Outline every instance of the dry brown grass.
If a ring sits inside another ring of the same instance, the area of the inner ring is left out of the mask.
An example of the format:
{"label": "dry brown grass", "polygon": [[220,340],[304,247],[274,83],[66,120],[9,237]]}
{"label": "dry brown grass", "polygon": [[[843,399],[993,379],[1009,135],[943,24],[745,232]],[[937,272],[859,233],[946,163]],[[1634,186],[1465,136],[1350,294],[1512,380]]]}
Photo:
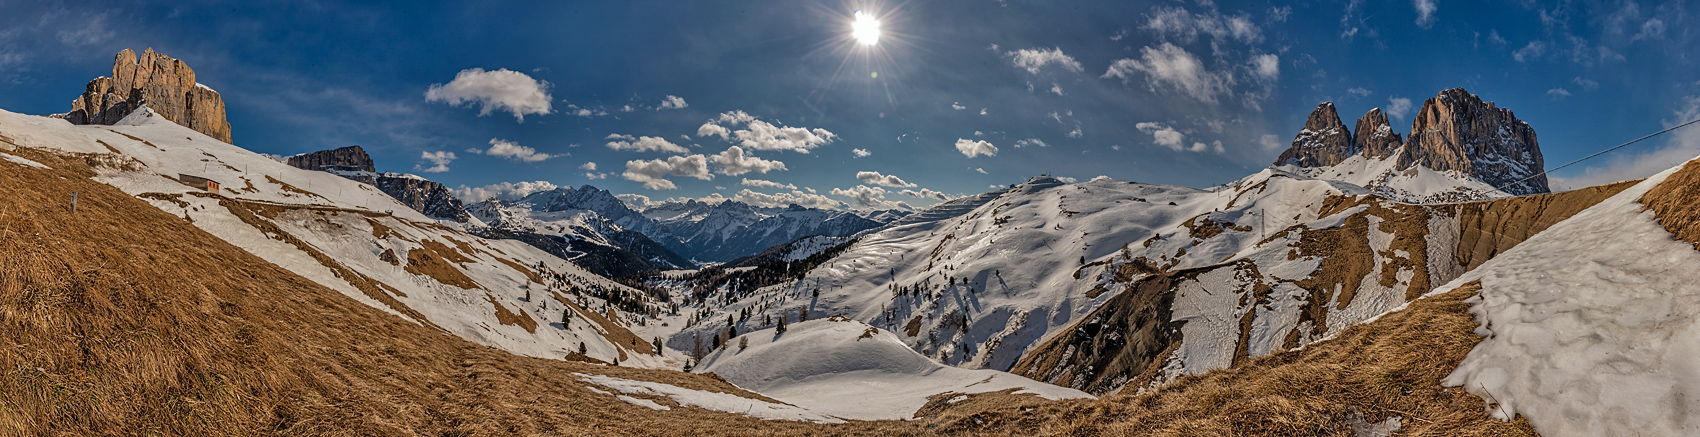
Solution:
{"label": "dry brown grass", "polygon": [[1659,224],[1679,239],[1691,243],[1700,251],[1700,208],[1694,207],[1700,199],[1700,161],[1691,161],[1658,185],[1643,195],[1639,200],[1649,210],[1653,211]]}
{"label": "dry brown grass", "polygon": [[476,289],[481,288],[478,283],[454,266],[451,262],[465,263],[471,261],[449,247],[433,240],[426,240],[420,248],[415,248],[408,251],[407,263],[403,270],[413,274],[431,277],[438,282],[466,289]]}

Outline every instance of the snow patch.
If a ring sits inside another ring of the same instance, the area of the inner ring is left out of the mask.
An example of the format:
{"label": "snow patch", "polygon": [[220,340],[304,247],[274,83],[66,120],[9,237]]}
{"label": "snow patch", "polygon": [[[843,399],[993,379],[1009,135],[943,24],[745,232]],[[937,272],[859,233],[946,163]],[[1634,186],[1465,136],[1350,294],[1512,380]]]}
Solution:
{"label": "snow patch", "polygon": [[[743,415],[764,420],[786,420],[822,423],[846,423],[840,419],[820,414],[791,405],[777,404],[730,394],[682,388],[667,384],[580,373],[572,373],[583,381],[598,385],[630,395],[666,396],[682,406],[693,406],[706,409]],[[616,396],[622,401],[659,410],[669,409],[652,401],[624,396]]]}

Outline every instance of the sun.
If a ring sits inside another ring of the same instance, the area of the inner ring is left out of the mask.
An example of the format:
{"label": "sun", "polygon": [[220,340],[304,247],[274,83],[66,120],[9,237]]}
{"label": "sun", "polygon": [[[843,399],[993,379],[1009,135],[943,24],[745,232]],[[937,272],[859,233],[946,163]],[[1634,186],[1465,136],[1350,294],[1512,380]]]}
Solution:
{"label": "sun", "polygon": [[880,28],[880,22],[870,14],[858,10],[854,12],[854,20],[851,25],[852,32],[852,36],[860,45],[869,46],[875,45],[878,41],[881,33]]}

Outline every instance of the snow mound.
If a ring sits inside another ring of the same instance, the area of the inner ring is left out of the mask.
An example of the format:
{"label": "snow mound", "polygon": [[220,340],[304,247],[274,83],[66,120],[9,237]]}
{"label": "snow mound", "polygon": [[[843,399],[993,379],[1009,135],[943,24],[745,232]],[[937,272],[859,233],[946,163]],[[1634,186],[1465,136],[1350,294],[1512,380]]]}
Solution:
{"label": "snow mound", "polygon": [[42,169],[48,169],[49,167],[32,160],[14,155],[4,153],[0,153],[0,158],[11,162],[30,167]]}
{"label": "snow mound", "polygon": [[[913,351],[895,335],[867,324],[836,316],[831,318],[793,324],[785,334],[776,334],[774,330],[756,331],[730,341],[728,345],[704,358],[695,372],[713,372],[741,387],[812,410],[850,419],[871,420],[911,418],[932,396],[944,393],[981,393],[1019,387],[1021,394],[1035,394],[1048,399],[1091,398],[1082,391],[1049,385],[1011,374],[993,370],[974,370],[943,366]],[[748,348],[739,347],[747,339]]]}
{"label": "snow mound", "polygon": [[[668,397],[682,406],[692,406],[712,410],[739,414],[765,420],[782,420],[805,421],[820,423],[844,423],[844,421],[790,405],[772,403],[730,394],[682,388],[668,384],[578,373],[574,373],[580,380],[612,389],[629,395],[633,394]],[[616,399],[657,410],[671,409],[650,400],[616,394]]]}
{"label": "snow mound", "polygon": [[1636,199],[1669,177],[1674,169],[1652,177],[1567,220],[1557,224],[1438,290],[1450,290],[1470,281],[1481,280],[1483,288],[1472,309],[1481,325],[1476,333],[1486,336],[1443,383],[1461,387],[1494,403],[1487,411],[1500,420],[1522,415],[1543,435],[1700,435],[1700,403],[1700,333],[1700,257],[1690,244],[1674,239]]}

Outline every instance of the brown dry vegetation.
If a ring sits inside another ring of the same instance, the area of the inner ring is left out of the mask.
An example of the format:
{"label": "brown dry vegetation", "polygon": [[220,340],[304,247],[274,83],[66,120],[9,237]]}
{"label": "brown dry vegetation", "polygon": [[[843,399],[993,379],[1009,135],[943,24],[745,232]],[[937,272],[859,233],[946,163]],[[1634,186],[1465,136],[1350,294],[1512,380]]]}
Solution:
{"label": "brown dry vegetation", "polygon": [[480,287],[475,281],[453,265],[450,261],[463,263],[471,261],[459,253],[442,244],[432,240],[426,240],[421,248],[415,248],[408,251],[407,262],[404,270],[413,274],[431,277],[438,282],[459,287],[465,289],[476,289]]}
{"label": "brown dry vegetation", "polygon": [[1680,240],[1693,244],[1700,251],[1700,209],[1693,206],[1700,202],[1700,161],[1691,161],[1658,185],[1643,195],[1639,200],[1647,209],[1653,211],[1658,223]]}

